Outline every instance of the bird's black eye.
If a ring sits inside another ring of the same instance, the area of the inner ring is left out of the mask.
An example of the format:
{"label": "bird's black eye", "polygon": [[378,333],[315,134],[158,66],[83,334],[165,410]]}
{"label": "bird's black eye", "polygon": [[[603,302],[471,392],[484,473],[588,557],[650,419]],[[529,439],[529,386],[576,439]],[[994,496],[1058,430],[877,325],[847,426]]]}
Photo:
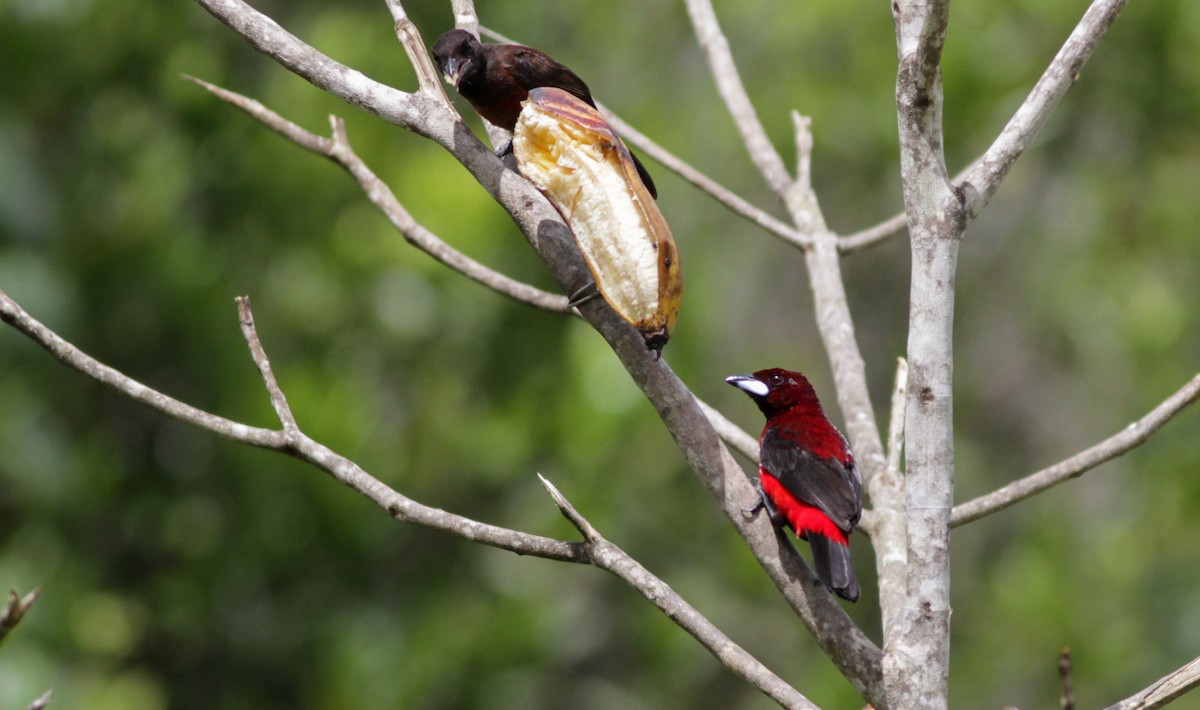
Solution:
{"label": "bird's black eye", "polygon": [[784,383],[784,377],[776,372],[769,377],[769,384],[773,386],[778,386]]}

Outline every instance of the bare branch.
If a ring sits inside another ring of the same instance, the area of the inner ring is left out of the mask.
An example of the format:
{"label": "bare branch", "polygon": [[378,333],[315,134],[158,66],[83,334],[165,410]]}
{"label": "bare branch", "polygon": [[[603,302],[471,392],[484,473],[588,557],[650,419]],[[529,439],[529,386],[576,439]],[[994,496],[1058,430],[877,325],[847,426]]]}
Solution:
{"label": "bare branch", "polygon": [[[817,323],[832,367],[840,405],[846,418],[847,432],[868,484],[884,466],[884,456],[866,382],[865,365],[855,339],[853,322],[847,302],[838,259],[838,239],[827,228],[816,197],[807,181],[794,180],[789,176],[780,156],[770,143],[740,80],[732,55],[709,0],[688,0],[687,5],[698,40],[708,59],[711,72],[753,159],[771,187],[783,201],[801,236],[815,301]],[[808,173],[810,136],[807,123],[794,114],[799,173]],[[886,498],[888,492],[881,486],[872,492],[872,497]]]}
{"label": "bare branch", "polygon": [[909,382],[905,430],[904,529],[906,540],[902,597],[888,595],[885,611],[885,645],[893,651],[884,662],[885,684],[890,702],[897,707],[946,708],[948,690],[950,637],[949,566],[949,521],[953,498],[952,342],[955,271],[964,222],[958,197],[948,181],[943,156],[941,57],[949,14],[949,0],[897,0],[892,4],[899,56],[896,91],[903,195],[909,224],[912,269],[908,343]]}
{"label": "bare branch", "polygon": [[1150,710],[1163,707],[1184,694],[1200,686],[1200,657],[1197,657],[1179,669],[1163,677],[1147,688],[1133,696],[1111,706],[1106,710]]}
{"label": "bare branch", "polygon": [[626,582],[662,611],[665,615],[693,637],[728,668],[784,707],[817,710],[817,706],[771,671],[727,636],[716,626],[665,583],[617,546],[603,537],[548,480],[539,474],[539,478],[563,514],[584,537],[591,563],[615,575]]}
{"label": "bare branch", "polygon": [[838,242],[839,253],[847,254],[862,250],[883,242],[898,234],[907,228],[907,216],[903,213],[899,213],[876,225],[865,230],[841,237]]}
{"label": "bare branch", "polygon": [[387,4],[395,23],[395,32],[409,59],[417,76],[420,91],[449,105],[450,101],[444,90],[440,75],[426,51],[426,45],[416,27],[407,16],[400,0],[387,0]]}
{"label": "bare branch", "polygon": [[164,414],[232,440],[267,449],[279,448],[283,443],[281,433],[270,430],[246,426],[192,407],[150,388],[99,362],[79,350],[32,317],[5,293],[0,290],[0,318],[48,351],[62,363]]}
{"label": "bare branch", "polygon": [[795,181],[798,189],[807,192],[812,192],[811,171],[811,161],[813,146],[813,139],[811,131],[812,118],[801,114],[797,111],[792,111],[793,128],[796,136],[797,165]]}
{"label": "bare branch", "polygon": [[86,355],[28,315],[17,303],[0,290],[0,318],[49,351],[64,364],[166,415],[237,442],[289,454],[327,473],[388,511],[394,518],[521,554],[573,562],[583,562],[578,545],[486,524],[422,505],[400,494],[369,474],[356,464],[298,431],[290,436],[284,431],[275,431],[247,426],[197,409],[150,388]]}
{"label": "bare branch", "polygon": [[[596,101],[597,108],[625,142],[635,147],[710,196],[734,213],[792,245],[803,248],[809,245],[810,239],[782,221],[737,195],[648,137],[600,102]],[[515,40],[489,28],[481,27],[480,31],[482,35],[501,43],[517,43]]]}
{"label": "bare branch", "polygon": [[710,405],[701,400],[696,399],[709,422],[725,442],[752,462],[757,464],[759,455],[759,444],[757,439],[743,430]]}
{"label": "bare branch", "polygon": [[732,192],[658,144],[616,115],[608,108],[598,103],[599,109],[616,131],[629,143],[705,193],[734,213],[788,243],[800,248],[807,247],[811,240],[789,225]]}
{"label": "bare branch", "polygon": [[41,592],[40,588],[36,588],[22,597],[14,588],[9,593],[9,601],[0,612],[0,644],[7,636],[21,621],[29,609],[36,601]]}
{"label": "bare branch", "polygon": [[552,312],[571,313],[565,296],[550,293],[510,278],[483,265],[455,249],[420,224],[403,206],[384,182],[375,175],[351,146],[342,119],[331,117],[333,139],[318,136],[285,119],[255,100],[192,77],[184,77],[229,103],[241,109],[260,122],[305,149],[334,161],[354,177],[373,204],[381,211],[408,242],[433,258],[476,282],[523,303]]}
{"label": "bare branch", "polygon": [[52,690],[46,690],[43,694],[36,699],[28,706],[27,710],[43,710],[49,706],[52,695]]}
{"label": "bare branch", "polygon": [[956,526],[971,522],[1006,508],[1063,482],[1077,477],[1103,463],[1122,455],[1144,443],[1170,420],[1200,398],[1200,373],[1185,385],[1141,418],[1107,439],[1063,461],[1034,473],[993,492],[954,507],[951,525]]}
{"label": "bare branch", "polygon": [[436,104],[442,114],[453,113],[449,104],[421,93],[403,92],[374,81],[357,71],[330,59],[290,34],[269,17],[240,0],[196,0],[199,4],[261,51],[271,56],[286,68],[332,94],[398,125],[420,132],[420,128],[426,125],[425,118]]}
{"label": "bare branch", "polygon": [[699,44],[707,59],[718,89],[740,133],[752,161],[766,180],[771,189],[782,198],[791,188],[793,182],[780,155],[771,143],[740,78],[727,40],[721,30],[711,3],[707,0],[687,0],[687,7]]}
{"label": "bare branch", "polygon": [[[655,359],[636,330],[618,316],[599,298],[582,305],[581,314],[603,336],[660,416],[688,462],[739,533],[765,571],[832,660],[855,687],[878,706],[883,706],[879,648],[857,627],[794,552],[780,548],[772,526],[761,515],[747,521],[741,511],[757,498],[756,492],[713,430],[690,392],[663,360]],[[500,161],[479,143],[454,112],[420,94],[402,96],[414,109],[407,114],[391,105],[400,93],[376,83],[371,90],[353,74],[349,86],[329,86],[347,75],[342,67],[285,32],[239,0],[196,0],[262,50],[320,87],[431,139],[453,153],[509,213],[562,288],[569,293],[588,279],[587,271],[560,216],[527,180],[504,168]],[[262,41],[264,34],[279,41]]]}
{"label": "bare branch", "polygon": [[990,200],[1011,168],[1028,147],[1070,87],[1078,80],[1083,67],[1104,34],[1129,0],[1094,0],[1051,63],[995,141],[966,177],[962,186],[966,209],[970,218],[975,218]]}
{"label": "bare branch", "polygon": [[[841,254],[848,254],[877,245],[905,231],[908,225],[907,214],[901,212],[872,227],[840,238],[838,246]],[[951,181],[956,188],[961,187],[966,178],[982,158],[980,157],[971,162],[968,166],[962,169]]]}
{"label": "bare branch", "polygon": [[[636,572],[641,566],[604,551],[603,555],[587,551],[582,544],[564,542],[490,525],[419,504],[387,486],[354,463],[297,430],[293,435],[250,427],[204,413],[156,391],[96,362],[29,316],[7,295],[0,291],[0,318],[53,353],[65,364],[168,415],[233,440],[289,454],[325,472],[384,508],[394,519],[453,534],[463,538],[518,553],[564,561],[594,564],[622,576]],[[812,578],[803,587],[784,583],[785,597],[802,608],[802,618],[815,626],[818,618],[822,620],[817,638],[844,656],[841,662],[855,671],[846,675],[865,693],[871,686],[871,665],[878,669],[879,653]],[[793,552],[766,568],[788,580],[813,576]],[[708,622],[690,607],[681,607],[673,612],[698,629]],[[734,647],[717,644],[715,653],[723,660],[738,653]],[[242,321],[253,323],[248,301],[238,301]],[[741,520],[745,527],[757,526],[759,533],[773,531],[769,523]],[[259,365],[269,391],[278,387],[268,369]],[[832,643],[829,634],[841,635],[840,643]],[[730,481],[732,490],[739,479],[748,490],[744,477]],[[252,350],[258,336],[247,338]],[[772,698],[785,690],[771,689]],[[254,356],[266,361],[266,353]],[[655,594],[663,593],[663,589],[655,587]]]}
{"label": "bare branch", "polygon": [[897,359],[897,366],[892,395],[888,435],[887,462],[886,471],[888,475],[898,479],[900,475],[900,464],[904,441],[904,428],[907,404],[908,362],[902,357]]}
{"label": "bare branch", "polygon": [[1060,706],[1061,710],[1075,710],[1075,703],[1073,689],[1072,669],[1073,665],[1071,653],[1069,648],[1064,647],[1060,653],[1057,665],[1061,681],[1061,685]]}
{"label": "bare branch", "polygon": [[539,473],[538,477],[543,486],[548,492],[563,515],[583,536],[588,544],[594,543],[603,539],[597,530],[586,520],[551,482]]}
{"label": "bare branch", "polygon": [[[854,328],[840,271],[837,236],[828,230],[812,187],[789,176],[781,158],[770,143],[739,78],[729,47],[709,0],[688,0],[689,15],[719,90],[729,108],[754,163],[783,202],[799,232],[810,239],[804,251],[815,303],[817,323],[837,384],[838,401],[846,420],[847,434],[864,473],[864,484],[877,510],[875,528],[888,534],[874,537],[880,569],[880,587],[900,588],[903,570],[903,539],[895,534],[904,529],[898,526],[899,495],[879,474],[885,466],[883,449],[867,386],[864,362],[854,336]],[[794,121],[798,159],[807,163],[807,125],[802,121]],[[881,695],[868,697],[878,708],[890,701]],[[798,166],[798,171],[807,170],[807,164]]]}
{"label": "bare branch", "polygon": [[474,6],[473,0],[451,0],[451,3],[455,18],[455,26],[469,31],[473,34],[479,35],[480,30],[479,21]]}
{"label": "bare branch", "polygon": [[277,383],[269,361],[257,334],[248,296],[241,296],[234,299],[238,307],[240,325],[254,362],[258,368],[266,386],[271,403],[285,430],[290,435],[298,434],[299,430],[296,421],[285,396]]}

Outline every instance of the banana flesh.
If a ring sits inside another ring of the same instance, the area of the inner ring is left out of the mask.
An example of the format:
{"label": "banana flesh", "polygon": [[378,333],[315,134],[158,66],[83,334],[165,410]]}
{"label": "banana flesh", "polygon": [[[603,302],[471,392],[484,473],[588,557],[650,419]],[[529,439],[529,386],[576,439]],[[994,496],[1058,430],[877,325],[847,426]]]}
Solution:
{"label": "banana flesh", "polygon": [[513,133],[513,150],[519,171],[542,191],[562,215],[569,226],[599,291],[614,311],[640,331],[651,349],[660,354],[675,324],[682,295],[682,279],[678,253],[669,227],[639,176],[629,152],[600,114],[591,106],[559,88],[531,89]]}

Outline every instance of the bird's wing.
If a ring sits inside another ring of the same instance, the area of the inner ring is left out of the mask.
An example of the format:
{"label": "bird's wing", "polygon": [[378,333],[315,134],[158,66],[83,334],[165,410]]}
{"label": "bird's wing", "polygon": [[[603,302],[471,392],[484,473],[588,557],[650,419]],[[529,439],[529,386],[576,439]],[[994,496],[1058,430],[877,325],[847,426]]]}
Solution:
{"label": "bird's wing", "polygon": [[818,457],[810,450],[797,444],[782,427],[769,427],[763,434],[760,451],[760,464],[778,480],[796,498],[823,511],[841,529],[848,532],[857,524],[861,514],[861,483],[855,463],[851,460],[844,464],[836,459]]}
{"label": "bird's wing", "polygon": [[567,67],[557,62],[539,50],[526,47],[522,47],[511,56],[512,67],[519,81],[526,90],[543,87],[552,87],[564,90],[594,107],[595,104],[588,87],[584,81]]}

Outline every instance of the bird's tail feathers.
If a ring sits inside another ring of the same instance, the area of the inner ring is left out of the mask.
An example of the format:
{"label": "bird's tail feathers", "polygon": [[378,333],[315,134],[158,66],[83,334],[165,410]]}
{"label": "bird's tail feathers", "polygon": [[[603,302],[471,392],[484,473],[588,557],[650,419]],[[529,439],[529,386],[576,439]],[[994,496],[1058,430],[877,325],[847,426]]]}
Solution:
{"label": "bird's tail feathers", "polygon": [[860,595],[860,588],[855,575],[848,545],[831,539],[819,534],[811,533],[806,536],[812,550],[815,571],[822,582],[839,596],[852,602],[856,601]]}

